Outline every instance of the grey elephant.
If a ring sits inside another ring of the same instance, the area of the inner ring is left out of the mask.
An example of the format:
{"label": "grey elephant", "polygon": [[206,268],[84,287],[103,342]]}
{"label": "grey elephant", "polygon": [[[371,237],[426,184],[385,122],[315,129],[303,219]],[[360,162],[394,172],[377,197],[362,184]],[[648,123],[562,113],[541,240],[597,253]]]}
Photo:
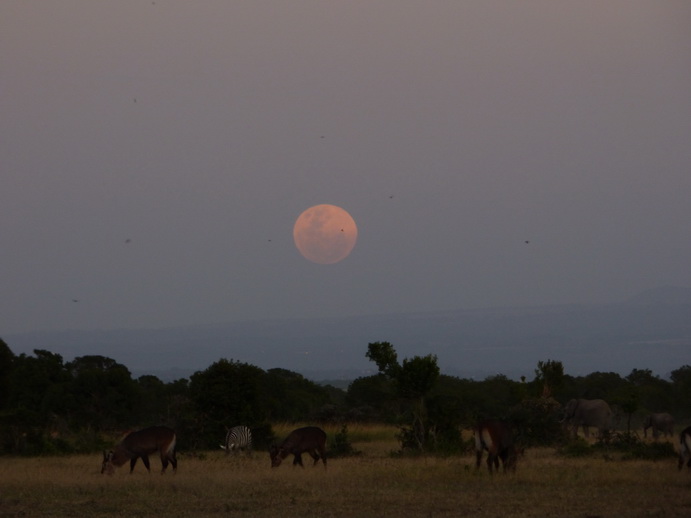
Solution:
{"label": "grey elephant", "polygon": [[566,405],[564,410],[565,414],[562,421],[571,426],[575,437],[578,431],[578,426],[582,427],[586,438],[589,438],[589,427],[593,427],[597,428],[600,434],[611,428],[611,424],[612,412],[608,404],[604,400],[598,399],[593,400],[581,399],[572,399]]}
{"label": "grey elephant", "polygon": [[665,436],[674,436],[674,428],[675,422],[674,417],[667,413],[654,413],[647,416],[644,422],[644,437],[647,437],[647,430],[652,427],[652,433],[654,438],[657,439],[661,433]]}

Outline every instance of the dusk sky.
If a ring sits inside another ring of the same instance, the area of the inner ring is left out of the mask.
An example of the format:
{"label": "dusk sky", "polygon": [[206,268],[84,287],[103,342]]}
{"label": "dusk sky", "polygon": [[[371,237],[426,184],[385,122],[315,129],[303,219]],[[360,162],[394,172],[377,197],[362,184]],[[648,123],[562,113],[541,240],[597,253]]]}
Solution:
{"label": "dusk sky", "polygon": [[[375,1],[54,1],[0,1],[0,333],[71,329],[133,329],[277,318],[365,315],[500,306],[616,302],[657,286],[691,286],[691,2],[685,1]],[[302,257],[293,243],[293,223],[305,208],[330,203],[348,210],[358,225],[358,241],[350,256],[336,264],[315,264]]]}

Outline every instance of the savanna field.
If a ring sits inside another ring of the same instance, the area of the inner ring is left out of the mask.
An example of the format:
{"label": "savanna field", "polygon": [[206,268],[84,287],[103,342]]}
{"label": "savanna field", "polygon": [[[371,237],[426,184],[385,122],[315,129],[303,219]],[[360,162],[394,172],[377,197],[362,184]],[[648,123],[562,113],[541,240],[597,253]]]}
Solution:
{"label": "savanna field", "polygon": [[[31,458],[5,457],[0,459],[0,517],[149,516],[182,517],[211,516],[270,517],[340,517],[463,516],[493,517],[503,516],[606,517],[691,516],[691,471],[678,471],[676,458],[654,461],[624,460],[611,456],[569,458],[558,455],[553,448],[530,448],[519,461],[516,473],[490,476],[484,464],[476,472],[474,453],[446,457],[424,456],[410,457],[391,455],[400,448],[395,438],[395,427],[352,425],[349,432],[358,456],[329,459],[327,471],[320,464],[313,468],[309,456],[304,456],[306,468],[293,468],[290,457],[279,467],[271,470],[268,452],[256,451],[251,455],[226,456],[221,450],[193,454],[182,451],[178,453],[178,472],[161,475],[159,458],[151,458],[152,473],[148,475],[140,461],[130,477],[127,464],[110,477],[100,474],[101,458],[98,454]],[[326,428],[330,441],[337,430]],[[277,428],[279,435],[290,430]]]}

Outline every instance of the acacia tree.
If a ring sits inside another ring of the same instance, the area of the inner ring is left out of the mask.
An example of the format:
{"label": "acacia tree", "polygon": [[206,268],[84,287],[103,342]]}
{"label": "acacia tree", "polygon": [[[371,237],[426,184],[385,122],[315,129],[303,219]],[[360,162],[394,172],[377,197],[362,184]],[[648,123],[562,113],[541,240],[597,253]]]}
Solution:
{"label": "acacia tree", "polygon": [[402,439],[405,447],[410,435],[419,449],[424,449],[428,433],[427,426],[428,422],[425,404],[425,398],[437,382],[440,373],[436,355],[418,356],[403,360],[402,364],[398,363],[397,353],[389,342],[375,342],[369,344],[366,357],[375,362],[380,372],[394,381],[397,393],[400,397],[409,401],[413,420],[411,430],[402,429],[403,435]]}
{"label": "acacia tree", "polygon": [[688,417],[691,406],[691,365],[685,365],[672,371],[670,377],[672,381],[672,393],[677,403],[676,406],[676,412],[681,416]]}
{"label": "acacia tree", "polygon": [[548,445],[558,443],[565,437],[565,431],[562,427],[557,417],[561,410],[561,405],[554,397],[554,393],[563,386],[566,380],[562,362],[553,360],[539,361],[535,370],[535,379],[531,384],[535,391],[530,395],[523,391],[524,397],[509,410],[509,419],[517,431],[523,446],[536,445]]}
{"label": "acacia tree", "polygon": [[547,398],[551,397],[556,389],[557,389],[563,384],[564,378],[564,371],[563,364],[559,361],[548,360],[546,361],[538,361],[537,368],[535,371],[536,377],[535,382],[542,385],[542,391],[541,396]]}
{"label": "acacia tree", "polygon": [[396,352],[392,345],[388,342],[374,342],[368,344],[368,350],[366,354],[367,358],[376,363],[380,373],[382,373],[391,378],[395,378],[400,368]]}
{"label": "acacia tree", "polygon": [[14,355],[7,344],[0,337],[0,411],[2,411],[9,400],[9,392],[11,386],[10,377]]}

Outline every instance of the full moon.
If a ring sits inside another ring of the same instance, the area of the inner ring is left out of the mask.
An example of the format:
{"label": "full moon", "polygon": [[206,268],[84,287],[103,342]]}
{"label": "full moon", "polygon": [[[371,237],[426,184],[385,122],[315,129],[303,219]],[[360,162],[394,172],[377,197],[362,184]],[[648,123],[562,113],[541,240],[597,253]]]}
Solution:
{"label": "full moon", "polygon": [[351,252],[357,240],[358,232],[355,222],[347,211],[337,206],[326,204],[321,204],[309,208],[302,212],[294,224],[293,235],[296,247],[305,258],[318,264],[334,264],[346,258]]}

